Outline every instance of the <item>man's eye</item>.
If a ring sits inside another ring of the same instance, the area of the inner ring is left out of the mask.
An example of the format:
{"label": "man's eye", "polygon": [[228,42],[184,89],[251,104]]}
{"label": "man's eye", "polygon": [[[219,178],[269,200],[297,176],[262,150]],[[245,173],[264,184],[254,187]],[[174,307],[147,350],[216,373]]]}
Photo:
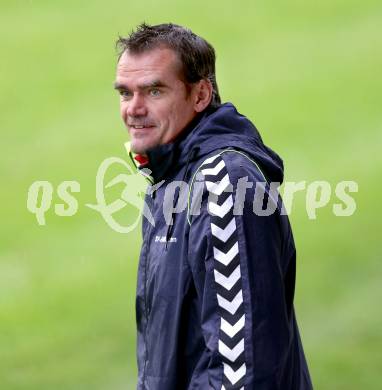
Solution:
{"label": "man's eye", "polygon": [[160,95],[161,93],[162,92],[158,89],[151,89],[150,91],[150,95],[156,97]]}
{"label": "man's eye", "polygon": [[120,92],[120,96],[124,98],[128,98],[132,96],[130,95],[132,95],[130,91],[125,90],[121,90]]}

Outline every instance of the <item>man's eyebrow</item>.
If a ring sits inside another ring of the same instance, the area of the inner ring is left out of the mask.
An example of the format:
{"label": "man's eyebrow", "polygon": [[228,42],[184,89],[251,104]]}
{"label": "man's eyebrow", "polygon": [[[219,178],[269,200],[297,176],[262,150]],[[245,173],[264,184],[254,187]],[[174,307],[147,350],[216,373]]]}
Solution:
{"label": "man's eyebrow", "polygon": [[[148,88],[152,88],[156,87],[157,88],[166,87],[166,86],[162,81],[158,80],[155,80],[150,82],[141,84],[142,85],[138,85],[137,89],[143,90]],[[119,90],[129,90],[129,88],[128,86],[118,82],[115,82],[114,85],[114,89]]]}
{"label": "man's eyebrow", "polygon": [[166,86],[162,81],[158,80],[153,80],[155,81],[150,82],[139,87],[137,88],[141,88],[143,89],[147,88],[160,87],[164,87]]}
{"label": "man's eyebrow", "polygon": [[115,82],[114,85],[114,89],[117,90],[123,90],[128,89],[127,87],[122,84],[118,82]]}

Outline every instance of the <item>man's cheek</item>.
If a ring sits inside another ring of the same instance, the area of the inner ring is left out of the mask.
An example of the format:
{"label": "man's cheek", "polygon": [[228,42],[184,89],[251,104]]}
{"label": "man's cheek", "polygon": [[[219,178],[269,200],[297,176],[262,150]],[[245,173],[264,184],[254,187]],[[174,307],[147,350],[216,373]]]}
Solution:
{"label": "man's cheek", "polygon": [[121,101],[120,104],[120,113],[121,117],[126,125],[127,123],[127,110],[126,103]]}

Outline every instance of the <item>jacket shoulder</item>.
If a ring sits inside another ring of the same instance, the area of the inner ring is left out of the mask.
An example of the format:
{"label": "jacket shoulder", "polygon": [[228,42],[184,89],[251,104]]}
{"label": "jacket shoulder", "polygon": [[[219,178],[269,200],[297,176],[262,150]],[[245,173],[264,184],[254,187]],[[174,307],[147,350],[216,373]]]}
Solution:
{"label": "jacket shoulder", "polygon": [[213,175],[217,176],[220,172],[225,171],[228,175],[232,183],[236,183],[240,178],[247,177],[247,179],[253,182],[266,182],[268,181],[259,164],[248,154],[240,150],[229,148],[220,150],[213,153],[199,163],[196,172],[197,173],[201,172],[205,177],[206,173],[208,176]]}

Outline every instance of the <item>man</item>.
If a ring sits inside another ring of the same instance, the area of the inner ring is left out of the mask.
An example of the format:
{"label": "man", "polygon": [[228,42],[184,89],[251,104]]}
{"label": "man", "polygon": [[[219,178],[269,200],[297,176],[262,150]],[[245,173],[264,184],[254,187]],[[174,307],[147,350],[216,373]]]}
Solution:
{"label": "man", "polygon": [[[143,239],[138,274],[136,309],[138,334],[138,389],[160,390],[211,389],[307,390],[312,388],[293,309],[295,278],[295,249],[288,217],[281,214],[281,201],[273,196],[270,190],[270,182],[281,182],[283,178],[283,161],[263,143],[257,130],[247,118],[239,114],[231,103],[221,104],[215,76],[215,53],[211,45],[185,28],[171,24],[152,26],[142,24],[126,38],[120,38],[117,43],[121,51],[117,68],[115,88],[119,91],[121,115],[130,135],[132,151],[141,168],[149,169],[156,190],[147,195],[145,201],[155,221],[143,220]],[[265,192],[265,199],[277,209],[265,217],[254,212],[256,191],[260,188]]]}

